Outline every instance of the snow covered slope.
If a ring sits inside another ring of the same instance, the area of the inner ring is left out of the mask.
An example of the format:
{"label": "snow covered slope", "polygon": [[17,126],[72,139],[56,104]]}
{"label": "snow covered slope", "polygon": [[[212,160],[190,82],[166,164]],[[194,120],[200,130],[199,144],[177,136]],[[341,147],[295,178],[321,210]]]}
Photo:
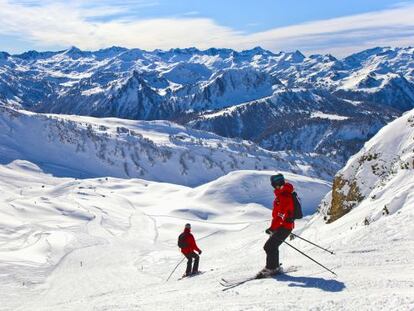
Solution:
{"label": "snow covered slope", "polygon": [[88,117],[57,115],[45,115],[15,110],[7,107],[0,107],[0,163],[6,164],[16,159],[24,159],[36,164],[46,171],[58,176],[67,176],[79,178],[106,176],[123,177],[121,178],[137,177],[149,180],[194,186],[210,181],[237,169],[254,169],[259,170],[276,169],[287,170],[309,176],[320,176],[326,179],[333,175],[337,166],[323,156],[281,152],[271,152],[263,149],[248,141],[226,139],[217,135],[190,129],[167,121],[134,121],[118,119],[100,119]]}
{"label": "snow covered slope", "polygon": [[[414,306],[414,273],[413,269],[414,247],[414,223],[411,167],[404,164],[412,160],[412,134],[413,112],[408,113],[379,132],[383,136],[367,143],[365,151],[378,153],[377,159],[391,160],[389,166],[384,166],[382,186],[376,174],[367,174],[375,159],[369,158],[359,166],[345,168],[351,178],[356,168],[360,169],[361,190],[373,185],[376,197],[368,197],[346,215],[326,225],[323,212],[312,216],[321,200],[332,186],[325,181],[288,172],[282,172],[300,194],[307,218],[296,222],[295,233],[334,251],[336,255],[329,254],[297,238],[288,242],[336,272],[336,277],[286,245],[281,248],[283,266],[299,266],[297,271],[273,279],[255,280],[225,292],[219,283],[220,278],[249,277],[263,267],[265,260],[263,245],[267,237],[264,232],[270,223],[273,194],[268,180],[273,171],[244,170],[222,173],[203,184],[204,167],[192,172],[199,186],[192,188],[182,185],[132,178],[103,177],[105,173],[122,169],[119,165],[106,167],[99,156],[94,156],[99,129],[107,135],[107,145],[125,146],[122,127],[139,132],[143,139],[152,139],[152,146],[169,145],[174,153],[178,147],[193,146],[186,139],[202,135],[204,145],[218,139],[226,151],[231,141],[163,122],[142,122],[33,114],[7,109],[2,112],[0,183],[0,310],[194,310],[268,310],[272,309],[285,310],[411,310]],[[182,258],[177,248],[177,237],[186,222],[191,222],[199,246],[203,251],[200,268],[206,273],[196,277],[177,281],[184,269],[182,264],[167,283],[167,278]],[[69,156],[80,162],[96,163],[81,179],[69,177],[81,168],[64,158]],[[173,169],[163,175],[183,182]],[[31,137],[39,137],[40,129],[47,140],[41,145]],[[75,147],[81,141],[85,142],[85,148],[78,154]],[[51,160],[55,165],[46,165],[41,159]],[[102,169],[102,176],[91,169]],[[387,205],[388,214],[384,214],[383,204]],[[143,140],[132,140],[138,146]],[[170,140],[169,134],[176,135],[176,139]]]}
{"label": "snow covered slope", "polygon": [[[397,213],[369,226],[358,225],[349,231],[349,222],[341,226],[336,226],[342,219],[326,226],[321,217],[299,221],[295,232],[336,252],[333,256],[297,239],[289,242],[335,271],[339,278],[332,276],[307,258],[286,246],[282,246],[282,260],[285,266],[294,265],[299,266],[298,271],[272,279],[256,280],[224,292],[218,281],[223,277],[228,278],[250,276],[264,266],[265,257],[262,248],[266,238],[264,231],[270,223],[272,189],[268,183],[271,172],[244,171],[234,172],[217,180],[195,188],[135,179],[98,178],[88,179],[56,178],[42,172],[38,166],[26,161],[17,160],[7,165],[0,165],[0,281],[1,299],[0,310],[243,310],[247,309],[262,310],[411,310],[414,305],[412,259],[413,251],[412,219]],[[199,246],[203,251],[200,268],[206,273],[196,277],[177,281],[184,268],[182,264],[167,283],[167,278],[182,258],[176,246],[176,239],[186,222],[191,222]],[[295,185],[302,197],[306,211],[311,212],[331,186],[325,182],[284,172],[287,179]]]}
{"label": "snow covered slope", "polygon": [[330,222],[334,221],[351,211],[355,214],[359,214],[362,218],[360,222],[365,222],[369,223],[377,221],[383,217],[404,211],[411,214],[414,202],[414,110],[411,110],[379,131],[371,140],[366,143],[363,149],[349,160],[346,166],[337,173],[334,180],[332,193],[327,196],[321,206],[321,213]]}
{"label": "snow covered slope", "polygon": [[[351,308],[345,300],[342,302],[346,309],[413,310],[414,306],[414,190],[414,110],[411,110],[379,131],[371,140],[367,142],[362,150],[351,158],[343,169],[339,171],[335,177],[332,191],[323,200],[316,215],[300,230],[302,236],[311,240],[320,240],[338,250],[337,257],[331,263],[336,262],[340,266],[341,278],[353,279],[353,286],[360,287],[362,295],[348,295],[356,304]],[[324,305],[326,309],[334,308],[328,301]]]}
{"label": "snow covered slope", "polygon": [[[414,221],[412,188],[413,112],[409,112],[383,129],[342,171],[350,179],[356,175],[359,187],[368,196],[348,213],[334,222],[325,224],[326,207],[312,217],[321,200],[332,187],[328,182],[287,172],[283,173],[300,194],[307,218],[296,222],[295,233],[334,251],[335,255],[329,254],[297,238],[288,242],[336,272],[336,277],[286,245],[281,248],[283,266],[299,266],[297,271],[274,279],[256,280],[225,292],[218,281],[222,278],[249,277],[264,266],[265,256],[262,248],[266,238],[264,231],[270,224],[272,196],[269,177],[274,171],[235,171],[194,188],[173,184],[132,178],[124,179],[109,177],[88,178],[54,177],[32,162],[17,159],[22,153],[0,165],[0,310],[194,310],[271,310],[412,310],[414,306],[414,273],[413,269],[414,247]],[[186,222],[191,222],[199,246],[203,251],[200,268],[206,273],[196,277],[177,281],[184,268],[182,264],[167,283],[167,278],[182,258],[176,246],[176,239]],[[38,118],[56,122],[56,116],[39,116],[14,111],[13,121],[6,132],[10,135],[18,129],[17,124],[27,125]],[[153,140],[170,142],[154,128],[154,123],[125,121],[124,126],[134,124],[146,136],[151,128]],[[82,118],[85,126],[101,121],[110,129],[112,123],[120,127],[119,120],[97,120]],[[59,120],[74,120],[75,126],[80,117],[59,116]],[[2,156],[13,154],[2,144]],[[384,164],[373,171],[377,160]]]}
{"label": "snow covered slope", "polygon": [[[207,255],[203,256],[203,265],[206,270],[208,258],[222,247],[228,247],[217,239],[232,239],[227,235],[234,232],[240,235],[239,240],[246,244],[250,239],[243,241],[244,232],[251,224],[260,223],[263,228],[267,225],[273,198],[269,180],[272,171],[238,171],[196,188],[189,188],[172,184],[151,182],[139,179],[122,179],[108,178],[86,179],[57,178],[46,174],[37,166],[27,161],[17,160],[7,165],[0,165],[0,275],[0,288],[2,295],[0,310],[34,309],[39,310],[60,309],[75,310],[112,309],[165,309],[166,299],[158,308],[151,298],[144,301],[146,293],[145,286],[155,293],[165,286],[165,280],[173,266],[180,257],[176,245],[176,237],[185,222],[191,222],[202,247]],[[318,202],[331,186],[326,182],[285,172],[287,179],[296,185],[304,200],[304,208],[307,213],[313,213]],[[126,294],[139,295],[138,301],[121,298]],[[107,297],[115,298],[112,306],[106,304]],[[175,286],[178,272],[169,284]],[[178,301],[173,309],[178,310],[182,302]],[[187,288],[186,280],[180,284]],[[96,302],[100,297],[104,297],[104,301]],[[209,240],[209,248],[204,240]]]}

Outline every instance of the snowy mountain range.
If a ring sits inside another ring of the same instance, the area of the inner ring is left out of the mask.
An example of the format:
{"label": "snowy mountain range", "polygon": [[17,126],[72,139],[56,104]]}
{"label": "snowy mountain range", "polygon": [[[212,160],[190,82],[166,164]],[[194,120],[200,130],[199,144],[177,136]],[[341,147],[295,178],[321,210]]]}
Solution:
{"label": "snowy mountain range", "polygon": [[315,55],[305,56],[298,51],[290,53],[275,53],[259,48],[239,52],[229,49],[217,49],[199,50],[195,48],[148,51],[115,47],[94,51],[82,51],[73,47],[67,50],[55,52],[43,52],[31,51],[18,55],[11,55],[5,52],[0,53],[0,102],[6,106],[40,112],[147,120],[163,119],[170,120],[199,129],[205,129],[226,137],[237,137],[250,140],[269,150],[288,150],[326,154],[342,164],[383,126],[414,106],[414,48],[376,48],[357,53],[343,59],[337,59],[331,55]]}

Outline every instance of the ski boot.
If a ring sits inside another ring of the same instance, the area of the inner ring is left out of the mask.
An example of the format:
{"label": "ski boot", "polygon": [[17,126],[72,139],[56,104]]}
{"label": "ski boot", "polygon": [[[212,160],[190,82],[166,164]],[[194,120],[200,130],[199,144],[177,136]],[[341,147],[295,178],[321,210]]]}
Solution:
{"label": "ski boot", "polygon": [[281,272],[281,267],[279,266],[278,268],[272,269],[265,268],[258,272],[256,276],[257,279],[265,278],[270,277],[277,274]]}

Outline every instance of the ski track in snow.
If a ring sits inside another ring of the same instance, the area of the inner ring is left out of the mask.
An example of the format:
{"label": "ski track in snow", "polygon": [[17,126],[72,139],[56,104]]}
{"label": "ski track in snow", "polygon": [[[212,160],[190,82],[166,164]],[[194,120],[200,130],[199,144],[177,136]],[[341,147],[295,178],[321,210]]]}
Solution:
{"label": "ski track in snow", "polygon": [[[263,245],[267,237],[263,232],[269,224],[270,210],[260,205],[234,202],[230,198],[237,197],[238,174],[249,174],[236,172],[221,178],[217,187],[214,181],[205,187],[190,188],[135,179],[85,179],[55,178],[37,171],[32,171],[12,165],[0,166],[1,186],[0,274],[1,310],[258,310],[412,310],[414,306],[414,274],[413,269],[414,243],[410,221],[414,221],[412,214],[406,215],[407,221],[400,212],[389,216],[382,224],[360,225],[348,232],[339,226],[316,226],[318,219],[308,217],[298,222],[295,232],[336,252],[334,256],[297,239],[289,242],[338,273],[336,278],[286,245],[281,248],[281,258],[285,265],[301,266],[299,270],[273,279],[255,280],[223,292],[219,280],[223,277],[249,277],[263,267],[265,260]],[[186,221],[192,223],[194,234],[202,251],[200,269],[207,272],[194,278],[176,281],[186,267],[184,261],[167,283],[166,278],[182,257],[176,245],[176,239]],[[316,180],[292,175],[292,183],[301,182],[311,189]],[[218,192],[224,183],[227,187],[234,183],[233,192]],[[270,187],[255,195],[260,196],[271,190]],[[320,190],[320,198],[328,191],[328,186],[324,191]],[[271,173],[262,172],[264,179]],[[206,219],[197,215],[207,215]]]}

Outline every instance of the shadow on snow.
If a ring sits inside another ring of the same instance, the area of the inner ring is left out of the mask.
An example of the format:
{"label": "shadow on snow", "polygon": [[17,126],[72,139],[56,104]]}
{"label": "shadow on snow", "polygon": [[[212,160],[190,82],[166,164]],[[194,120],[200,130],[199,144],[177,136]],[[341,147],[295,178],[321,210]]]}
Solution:
{"label": "shadow on snow", "polygon": [[345,289],[346,286],[343,282],[332,279],[327,279],[316,277],[302,277],[287,275],[281,275],[274,277],[275,280],[279,281],[288,282],[292,282],[287,286],[292,287],[314,288],[318,288],[324,291],[331,292],[339,292]]}

